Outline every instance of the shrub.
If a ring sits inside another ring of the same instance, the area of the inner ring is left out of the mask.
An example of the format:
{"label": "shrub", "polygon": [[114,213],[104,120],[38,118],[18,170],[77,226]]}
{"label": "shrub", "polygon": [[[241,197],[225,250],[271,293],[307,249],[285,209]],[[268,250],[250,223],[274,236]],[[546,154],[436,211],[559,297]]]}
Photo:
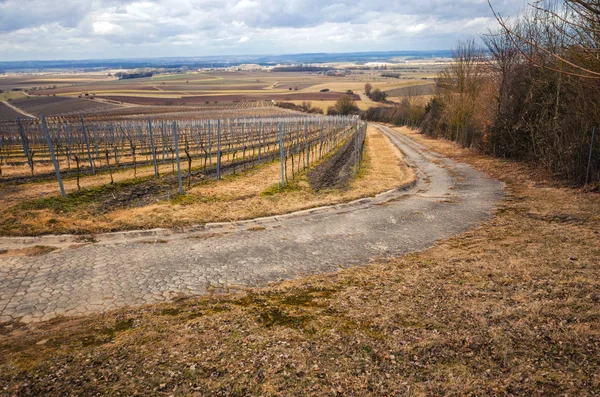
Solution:
{"label": "shrub", "polygon": [[[333,107],[333,111],[335,111],[335,114],[343,115],[347,115],[358,112],[359,110],[355,102],[350,95],[345,95],[338,99],[336,103]],[[329,112],[331,108],[328,108],[328,114],[333,114]]]}
{"label": "shrub", "polygon": [[373,101],[378,102],[385,101],[387,97],[387,93],[386,93],[382,91],[378,88],[377,88],[373,90],[372,90],[369,96]]}

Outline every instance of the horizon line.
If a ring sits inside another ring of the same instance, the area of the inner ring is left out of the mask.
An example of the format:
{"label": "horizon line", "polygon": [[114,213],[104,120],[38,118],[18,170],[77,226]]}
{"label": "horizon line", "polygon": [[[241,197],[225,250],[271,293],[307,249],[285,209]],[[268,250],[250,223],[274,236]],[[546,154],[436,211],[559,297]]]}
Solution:
{"label": "horizon line", "polygon": [[437,52],[449,52],[453,50],[449,49],[438,49],[436,50],[401,50],[379,51],[366,51],[344,52],[317,52],[295,53],[271,53],[249,54],[236,54],[204,55],[182,56],[159,56],[151,57],[99,58],[58,59],[30,59],[6,61],[0,61],[0,64],[10,64],[34,62],[72,62],[95,61],[133,61],[148,60],[171,59],[220,58],[226,58],[245,57],[249,58],[293,56],[310,55],[342,55],[365,54],[382,54],[405,53],[412,53],[435,54]]}

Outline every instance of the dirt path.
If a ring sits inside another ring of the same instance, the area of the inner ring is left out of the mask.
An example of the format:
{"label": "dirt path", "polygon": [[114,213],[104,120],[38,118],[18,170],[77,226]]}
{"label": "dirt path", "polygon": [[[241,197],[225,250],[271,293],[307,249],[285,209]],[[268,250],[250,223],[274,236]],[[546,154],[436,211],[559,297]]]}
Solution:
{"label": "dirt path", "polygon": [[7,101],[2,101],[2,103],[11,108],[15,111],[27,117],[34,118],[32,119],[37,119],[37,116],[34,115],[26,112],[19,108],[13,105]]}
{"label": "dirt path", "polygon": [[[68,248],[37,257],[0,257],[0,321],[20,320],[26,322],[45,320],[61,315],[77,315],[108,310],[124,306],[166,301],[181,295],[198,294],[255,286],[316,273],[330,272],[342,267],[368,264],[373,258],[391,257],[426,248],[438,241],[462,232],[489,218],[496,204],[503,196],[503,185],[468,166],[437,155],[404,135],[385,127],[379,128],[403,151],[408,161],[417,169],[418,181],[414,186],[389,192],[371,199],[363,199],[353,203],[306,211],[294,214],[231,224],[214,224],[179,232],[163,230],[109,234],[97,237],[99,242],[72,249]],[[74,236],[47,236],[42,238],[0,239],[0,249],[41,245],[69,246]]]}
{"label": "dirt path", "polygon": [[380,102],[376,102],[370,99],[366,94],[362,93],[359,92],[358,94],[360,98],[361,101],[368,106],[373,107],[381,107],[390,106],[385,103]]}

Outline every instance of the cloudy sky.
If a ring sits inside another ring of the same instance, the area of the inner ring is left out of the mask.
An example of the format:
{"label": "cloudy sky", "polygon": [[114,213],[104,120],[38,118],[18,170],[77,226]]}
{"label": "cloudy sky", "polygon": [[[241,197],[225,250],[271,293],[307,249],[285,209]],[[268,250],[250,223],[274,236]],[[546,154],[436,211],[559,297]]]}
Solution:
{"label": "cloudy sky", "polygon": [[[497,25],[485,0],[269,0],[0,0],[0,61],[19,60],[114,58],[296,53],[450,49],[457,39],[483,32]],[[496,8],[504,14],[514,14],[525,5],[525,0],[492,0]]]}

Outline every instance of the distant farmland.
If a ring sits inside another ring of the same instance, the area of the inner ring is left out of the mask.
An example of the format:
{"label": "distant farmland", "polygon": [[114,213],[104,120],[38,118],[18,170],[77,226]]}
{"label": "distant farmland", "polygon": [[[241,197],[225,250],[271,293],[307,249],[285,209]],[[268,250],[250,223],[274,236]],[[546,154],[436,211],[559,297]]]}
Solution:
{"label": "distant farmland", "polygon": [[33,97],[12,101],[12,104],[28,113],[41,117],[42,115],[53,116],[84,114],[113,110],[117,105],[110,104],[81,98],[53,97]]}
{"label": "distant farmland", "polygon": [[[390,97],[405,95],[410,89],[405,87],[422,86],[415,89],[419,96],[432,91],[433,85],[421,79],[384,79],[377,70],[366,74],[362,71],[341,76],[329,76],[322,74],[301,72],[283,73],[260,71],[238,71],[216,70],[208,72],[196,72],[176,74],[162,74],[136,79],[118,80],[106,73],[76,74],[45,74],[41,76],[12,76],[0,77],[0,89],[8,93],[17,88],[21,95],[12,99],[11,104],[24,112],[39,117],[43,116],[72,118],[82,116],[90,120],[127,120],[151,117],[157,119],[252,117],[266,117],[289,114],[287,110],[274,107],[273,102],[313,103],[315,107],[325,110],[350,91],[361,111],[378,105],[374,102],[360,100],[366,82],[388,93]],[[0,109],[0,120],[14,120],[17,116],[26,119],[23,115],[3,105]]]}
{"label": "distant farmland", "polygon": [[320,100],[336,100],[345,95],[344,93],[327,92],[329,93],[296,93],[284,94],[246,95],[242,94],[222,95],[216,94],[212,95],[190,96],[184,96],[180,98],[169,98],[138,96],[117,96],[119,95],[101,96],[104,98],[116,101],[142,105],[200,105],[208,103],[221,102],[260,101],[272,99],[276,101],[303,100],[309,101]]}
{"label": "distant farmland", "polygon": [[427,95],[433,95],[435,92],[435,84],[431,84],[421,85],[406,87],[397,88],[385,91],[391,97],[400,97],[414,95],[418,96]]}
{"label": "distant farmland", "polygon": [[12,108],[1,102],[0,103],[0,120],[2,120],[15,119],[19,117],[21,118],[25,118],[22,114],[16,111]]}

